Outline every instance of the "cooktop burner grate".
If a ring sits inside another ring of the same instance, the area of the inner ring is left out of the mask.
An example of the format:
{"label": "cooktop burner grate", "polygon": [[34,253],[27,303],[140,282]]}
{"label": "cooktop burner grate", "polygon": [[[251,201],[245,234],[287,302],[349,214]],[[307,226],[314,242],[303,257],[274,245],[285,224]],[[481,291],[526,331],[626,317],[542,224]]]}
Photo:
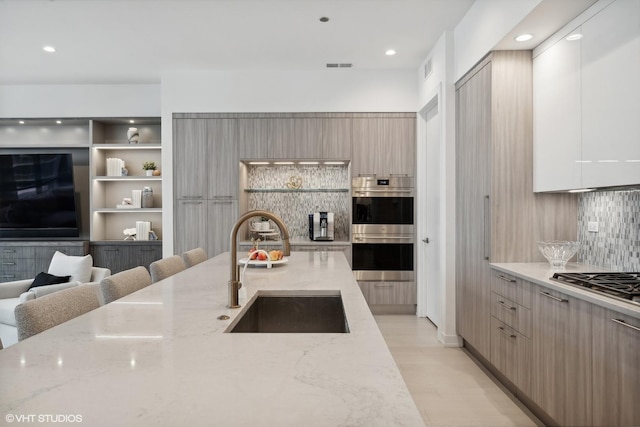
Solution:
{"label": "cooktop burner grate", "polygon": [[632,272],[609,272],[605,273],[555,273],[551,279],[560,282],[589,289],[595,292],[636,303],[640,303],[640,273]]}

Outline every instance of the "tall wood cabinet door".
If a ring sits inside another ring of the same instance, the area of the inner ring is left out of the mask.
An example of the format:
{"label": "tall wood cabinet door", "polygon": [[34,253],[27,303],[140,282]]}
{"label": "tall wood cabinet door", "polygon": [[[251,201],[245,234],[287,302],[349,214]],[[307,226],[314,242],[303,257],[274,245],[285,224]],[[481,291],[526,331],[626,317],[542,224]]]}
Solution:
{"label": "tall wood cabinet door", "polygon": [[387,169],[389,174],[394,174],[415,176],[416,147],[416,122],[415,118],[394,118],[387,121],[384,129],[386,133],[385,138],[388,142],[383,144],[387,146],[386,150],[381,152],[389,153],[387,160],[384,165]]}
{"label": "tall wood cabinet door", "polygon": [[203,179],[203,174],[207,169],[208,121],[204,119],[174,119],[173,123],[174,187],[174,197],[178,199],[205,199],[207,192],[207,179]]}
{"label": "tall wood cabinet door", "polygon": [[456,274],[457,322],[458,333],[485,357],[489,358],[490,346],[490,272],[488,259],[489,255],[489,180],[491,121],[491,64],[487,64],[457,90],[457,134],[456,149],[457,153],[456,228]]}
{"label": "tall wood cabinet door", "polygon": [[207,204],[207,228],[205,237],[207,241],[206,250],[209,258],[230,250],[230,233],[238,217],[238,204],[236,200],[210,200]]}
{"label": "tall wood cabinet door", "polygon": [[536,293],[533,306],[532,359],[532,389],[531,398],[537,404],[557,423],[564,426],[592,426],[592,365],[591,304],[547,289],[535,286]]}
{"label": "tall wood cabinet door", "polygon": [[174,216],[174,254],[181,254],[186,251],[199,247],[206,248],[207,242],[207,200],[176,200]]}
{"label": "tall wood cabinet door", "polygon": [[383,171],[378,169],[377,156],[385,157],[380,150],[381,129],[378,129],[378,119],[368,118],[354,118],[352,121],[353,130],[352,149],[352,176],[380,174],[378,175],[383,175]]}
{"label": "tall wood cabinet door", "polygon": [[322,120],[322,153],[321,158],[326,159],[346,160],[351,159],[352,149],[352,118],[328,118]]}
{"label": "tall wood cabinet door", "polygon": [[238,144],[239,156],[241,160],[252,159],[263,159],[268,158],[268,148],[271,143],[272,132],[269,130],[272,125],[270,119],[260,118],[237,118],[238,138]]}
{"label": "tall wood cabinet door", "polygon": [[293,136],[286,144],[285,158],[292,159],[319,159],[322,155],[322,145],[323,139],[322,135],[323,129],[323,123],[322,119],[316,118],[294,118],[294,132]]}
{"label": "tall wood cabinet door", "polygon": [[592,326],[593,334],[593,426],[640,426],[640,406],[637,401],[640,396],[640,320],[597,306],[593,306]]}
{"label": "tall wood cabinet door", "polygon": [[207,137],[208,142],[207,159],[207,167],[200,171],[200,179],[206,179],[208,182],[208,198],[227,198],[238,199],[238,187],[239,173],[238,169],[239,157],[237,139],[237,123],[236,119],[207,119]]}

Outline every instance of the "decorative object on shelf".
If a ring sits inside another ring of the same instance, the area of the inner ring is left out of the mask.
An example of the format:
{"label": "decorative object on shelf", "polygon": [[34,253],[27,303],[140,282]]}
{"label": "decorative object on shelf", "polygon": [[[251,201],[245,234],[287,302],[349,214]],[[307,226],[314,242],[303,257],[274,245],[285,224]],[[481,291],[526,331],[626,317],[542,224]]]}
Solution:
{"label": "decorative object on shelf", "polygon": [[147,162],[144,162],[143,165],[143,170],[145,170],[147,176],[153,176],[154,174],[154,172],[157,168],[155,162],[151,161]]}
{"label": "decorative object on shelf", "polygon": [[286,187],[290,189],[300,189],[302,186],[302,178],[299,176],[291,176],[286,184]]}
{"label": "decorative object on shelf", "polygon": [[151,229],[151,223],[147,221],[136,221],[136,240],[145,240],[145,241],[149,240],[149,236]]}
{"label": "decorative object on shelf", "polygon": [[156,234],[153,230],[150,230],[149,233],[149,240],[156,241],[154,240],[158,240],[158,236]]}
{"label": "decorative object on shelf", "polygon": [[142,190],[132,190],[132,202],[133,208],[141,208],[142,192]]}
{"label": "decorative object on shelf", "polygon": [[136,228],[127,228],[123,230],[123,234],[127,237],[124,238],[124,240],[135,240],[136,232]]}
{"label": "decorative object on shelf", "polygon": [[131,198],[124,197],[121,203],[121,204],[116,205],[116,208],[121,209],[128,209],[133,208],[133,203]]}
{"label": "decorative object on shelf", "polygon": [[121,172],[121,176],[128,176],[128,169],[126,167],[122,167]]}
{"label": "decorative object on shelf", "polygon": [[142,193],[142,199],[141,204],[142,208],[153,208],[153,190],[152,188],[147,186],[143,188]]}
{"label": "decorative object on shelf", "polygon": [[137,144],[139,141],[139,133],[137,128],[132,127],[128,129],[127,133],[127,137],[130,144]]}
{"label": "decorative object on shelf", "polygon": [[551,269],[564,269],[569,259],[571,259],[577,252],[580,246],[580,241],[538,241],[538,247],[543,256],[547,259],[550,265]]}
{"label": "decorative object on shelf", "polygon": [[118,158],[106,158],[107,165],[106,163],[107,169],[107,176],[123,176],[123,168],[125,168],[125,164],[123,160]]}
{"label": "decorative object on shelf", "polygon": [[161,174],[160,170],[156,170],[158,169],[154,170],[153,171],[153,176],[160,176]]}

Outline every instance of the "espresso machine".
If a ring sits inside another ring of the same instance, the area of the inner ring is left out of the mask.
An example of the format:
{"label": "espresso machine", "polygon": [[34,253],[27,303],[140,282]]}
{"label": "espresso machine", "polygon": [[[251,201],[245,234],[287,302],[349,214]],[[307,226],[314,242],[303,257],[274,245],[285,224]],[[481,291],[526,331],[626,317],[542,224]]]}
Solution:
{"label": "espresso machine", "polygon": [[334,216],[333,212],[316,212],[312,214],[309,214],[309,239],[316,241],[334,241]]}

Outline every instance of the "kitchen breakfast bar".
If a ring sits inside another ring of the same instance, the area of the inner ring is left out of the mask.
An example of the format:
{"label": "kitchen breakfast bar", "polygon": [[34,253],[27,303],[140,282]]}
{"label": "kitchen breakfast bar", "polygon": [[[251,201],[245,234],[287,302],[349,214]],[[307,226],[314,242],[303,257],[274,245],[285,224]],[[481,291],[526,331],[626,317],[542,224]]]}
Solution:
{"label": "kitchen breakfast bar", "polygon": [[[241,309],[227,309],[230,255],[225,253],[75,319],[0,351],[0,422],[49,420],[96,426],[199,426],[420,426],[424,424],[343,254],[339,252],[293,252],[287,262],[269,269],[249,267],[244,275],[245,296],[241,294]],[[256,295],[276,291],[284,293],[341,295],[348,326],[347,333],[228,333]]]}

